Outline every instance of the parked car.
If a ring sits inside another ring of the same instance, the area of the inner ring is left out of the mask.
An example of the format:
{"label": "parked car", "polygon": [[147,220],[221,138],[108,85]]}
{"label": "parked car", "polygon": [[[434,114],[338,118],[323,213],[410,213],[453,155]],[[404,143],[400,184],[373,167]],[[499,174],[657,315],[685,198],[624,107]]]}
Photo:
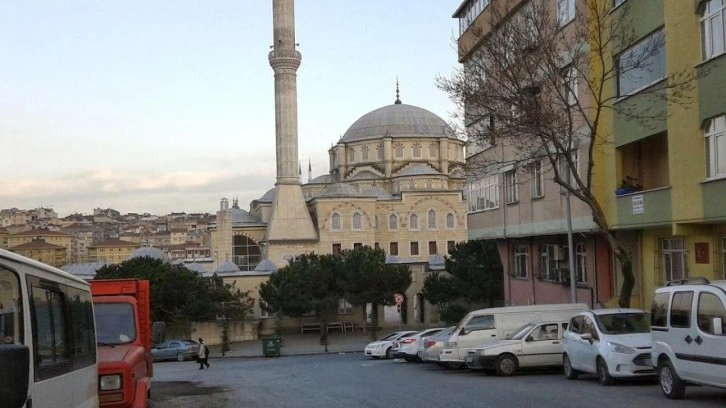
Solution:
{"label": "parked car", "polygon": [[561,340],[568,323],[564,321],[550,321],[548,322],[531,322],[517,329],[511,339],[498,341],[493,344],[479,348],[469,350],[466,359],[466,364],[470,369],[481,370],[489,374],[495,373],[501,376],[509,376],[514,374],[520,369],[562,366],[562,347]]}
{"label": "parked car", "polygon": [[393,342],[398,339],[412,335],[416,333],[415,331],[398,331],[392,333],[377,341],[368,344],[365,348],[365,355],[374,358],[384,358],[388,359],[392,357]]}
{"label": "parked car", "polygon": [[580,373],[596,374],[600,383],[604,385],[612,384],[615,378],[654,376],[655,372],[651,362],[650,315],[642,310],[630,309],[600,309],[580,313],[571,319],[568,327],[563,336],[563,367],[567,379],[576,379]]}
{"label": "parked car", "polygon": [[726,281],[709,282],[705,279],[671,282],[667,287],[656,289],[652,305],[651,332],[653,345],[652,354],[652,362],[657,368],[661,390],[667,398],[676,399],[684,397],[686,384],[697,384],[726,388]]}
{"label": "parked car", "polygon": [[420,342],[418,354],[419,357],[422,362],[432,362],[444,366],[446,365],[439,360],[440,352],[448,341],[455,327],[450,327],[432,336],[425,336]]}
{"label": "parked car", "polygon": [[422,337],[434,335],[445,329],[443,328],[432,328],[417,332],[410,336],[394,341],[392,352],[394,358],[402,358],[408,362],[420,361],[418,355],[418,346]]}
{"label": "parked car", "polygon": [[175,339],[171,340],[167,340],[152,348],[151,351],[153,361],[172,360],[183,361],[197,358],[199,350],[199,345],[196,341],[188,339]]}

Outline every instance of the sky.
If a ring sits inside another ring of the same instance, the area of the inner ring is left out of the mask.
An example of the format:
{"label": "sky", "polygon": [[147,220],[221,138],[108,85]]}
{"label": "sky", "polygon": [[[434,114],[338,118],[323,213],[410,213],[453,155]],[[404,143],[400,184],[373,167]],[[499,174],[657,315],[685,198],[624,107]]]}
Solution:
{"label": "sky", "polygon": [[[267,60],[273,33],[271,0],[35,0],[4,3],[0,19],[0,208],[53,208],[61,217],[74,213],[92,214],[94,208],[113,208],[124,213],[217,212],[221,198],[237,198],[243,210],[275,184],[274,76]],[[454,46],[459,24],[451,16],[460,0],[296,0],[296,37],[303,60],[298,73],[298,141],[304,181],[308,180],[309,161],[315,177],[329,172],[328,149],[364,114],[394,102],[397,77],[403,103],[420,106],[449,121],[456,107],[436,85],[437,76],[449,77],[458,65]]]}

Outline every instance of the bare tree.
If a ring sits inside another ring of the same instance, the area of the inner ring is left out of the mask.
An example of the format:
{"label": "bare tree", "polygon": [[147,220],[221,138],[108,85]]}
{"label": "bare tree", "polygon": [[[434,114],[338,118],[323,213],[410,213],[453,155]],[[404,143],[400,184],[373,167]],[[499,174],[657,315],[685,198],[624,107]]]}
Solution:
{"label": "bare tree", "polygon": [[[448,93],[463,113],[455,121],[464,123],[464,132],[470,147],[482,152],[474,155],[468,163],[469,174],[474,177],[495,172],[497,168],[510,165],[527,165],[535,161],[542,163],[542,170],[551,174],[554,182],[587,205],[592,211],[593,221],[610,246],[621,267],[622,281],[619,303],[621,307],[629,306],[634,283],[631,252],[610,227],[601,202],[594,191],[593,170],[596,166],[594,153],[613,139],[606,126],[609,115],[619,115],[639,126],[648,127],[666,117],[672,105],[687,107],[692,103],[691,93],[696,75],[692,67],[657,79],[650,86],[636,90],[629,85],[663,70],[665,35],[657,32],[643,40],[636,33],[628,11],[628,1],[613,11],[611,0],[577,0],[574,20],[565,24],[554,0],[532,0],[524,2],[493,0],[480,18],[468,29],[473,36],[459,43],[459,53],[466,56],[463,66],[450,76],[437,78],[437,86]],[[631,94],[637,94],[637,101],[624,99]],[[647,99],[666,103],[640,103]],[[578,169],[578,162],[586,163],[586,167]],[[505,146],[500,149],[491,149],[495,145]],[[666,106],[662,110],[651,106]]]}

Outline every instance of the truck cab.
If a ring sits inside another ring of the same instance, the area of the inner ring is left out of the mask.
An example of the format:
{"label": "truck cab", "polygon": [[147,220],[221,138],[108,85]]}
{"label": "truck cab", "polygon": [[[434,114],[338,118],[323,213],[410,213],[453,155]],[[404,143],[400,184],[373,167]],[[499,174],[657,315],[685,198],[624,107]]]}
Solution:
{"label": "truck cab", "polygon": [[102,408],[146,408],[150,397],[150,385],[153,369],[151,354],[151,334],[149,298],[149,284],[148,280],[129,279],[91,280],[91,291],[93,298],[97,327],[99,401]]}

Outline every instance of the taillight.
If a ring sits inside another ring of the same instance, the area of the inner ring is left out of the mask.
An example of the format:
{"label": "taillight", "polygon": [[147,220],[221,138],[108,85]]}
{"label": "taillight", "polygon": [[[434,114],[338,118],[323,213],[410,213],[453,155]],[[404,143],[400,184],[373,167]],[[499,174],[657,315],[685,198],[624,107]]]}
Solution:
{"label": "taillight", "polygon": [[401,341],[401,343],[406,344],[410,344],[415,342],[415,339],[411,338],[407,339],[405,339]]}
{"label": "taillight", "polygon": [[424,344],[425,348],[428,348],[436,344],[436,342],[431,340],[426,340]]}

